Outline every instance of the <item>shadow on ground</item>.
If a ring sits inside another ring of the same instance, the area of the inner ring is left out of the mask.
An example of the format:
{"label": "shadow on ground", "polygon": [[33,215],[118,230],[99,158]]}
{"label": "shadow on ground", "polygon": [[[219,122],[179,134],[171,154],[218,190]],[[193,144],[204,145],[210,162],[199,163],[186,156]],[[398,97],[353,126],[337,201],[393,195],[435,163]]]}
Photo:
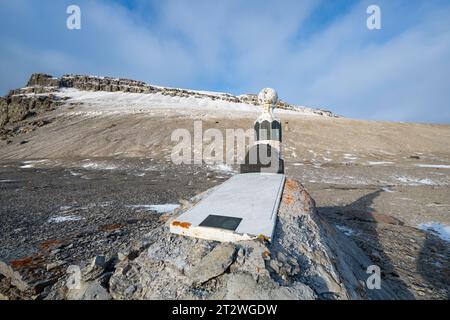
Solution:
{"label": "shadow on ground", "polygon": [[[379,266],[381,270],[381,291],[383,288],[383,281],[388,282],[390,286],[394,291],[399,299],[415,299],[415,295],[411,292],[409,287],[400,276],[395,265],[390,257],[387,253],[386,242],[394,241],[397,242],[395,231],[397,228],[400,233],[400,228],[403,224],[401,221],[390,216],[375,212],[372,206],[374,199],[379,196],[382,190],[379,190],[365,195],[348,205],[344,206],[318,207],[319,214],[346,233],[346,235],[351,237],[363,251],[367,254],[374,264]],[[393,228],[388,228],[389,232],[384,236],[386,230],[385,225],[393,226]],[[386,240],[380,237],[393,237]]]}
{"label": "shadow on ground", "polygon": [[446,299],[450,299],[450,246],[434,235],[427,232],[425,234],[425,239],[417,259],[416,267],[417,271],[422,277],[426,281],[436,290],[439,290]]}

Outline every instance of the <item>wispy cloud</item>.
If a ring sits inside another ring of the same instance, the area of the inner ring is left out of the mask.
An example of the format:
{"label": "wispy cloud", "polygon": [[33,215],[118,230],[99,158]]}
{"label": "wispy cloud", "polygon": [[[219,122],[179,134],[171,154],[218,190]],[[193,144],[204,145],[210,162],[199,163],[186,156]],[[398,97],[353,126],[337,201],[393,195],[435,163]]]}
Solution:
{"label": "wispy cloud", "polygon": [[283,99],[293,103],[327,108],[345,116],[370,119],[450,123],[450,92],[447,88],[450,81],[450,23],[447,18],[450,13],[450,4],[445,1],[376,1],[382,10],[382,31],[369,31],[366,27],[366,9],[373,1],[303,1],[160,1],[126,0],[118,1],[76,1],[82,10],[82,30],[70,31],[65,28],[66,8],[72,1],[43,1],[19,0],[12,2],[1,1],[0,35],[3,43],[0,48],[0,90],[3,94],[9,89],[23,85],[31,72],[45,72],[57,75],[68,73],[81,73],[118,76],[140,79],[155,84],[241,93],[254,92],[265,86],[274,86]]}

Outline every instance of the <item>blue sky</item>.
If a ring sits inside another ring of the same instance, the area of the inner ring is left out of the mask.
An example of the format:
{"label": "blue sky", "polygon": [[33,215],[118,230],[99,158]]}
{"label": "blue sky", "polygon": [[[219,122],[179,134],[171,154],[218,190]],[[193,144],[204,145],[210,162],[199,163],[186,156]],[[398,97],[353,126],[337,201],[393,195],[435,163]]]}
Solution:
{"label": "blue sky", "polygon": [[[428,0],[419,1],[387,0],[358,1],[354,0],[292,0],[278,1],[234,0],[212,1],[189,0],[147,1],[142,0],[92,1],[15,0],[11,1],[0,1],[0,94],[5,94],[10,89],[23,86],[32,72],[43,72],[58,76],[69,73],[88,74],[132,78],[160,85],[235,93],[257,93],[262,87],[273,86],[283,100],[296,104],[324,108],[348,117],[376,120],[427,122],[450,124],[450,1]],[[82,30],[68,30],[66,26],[66,7],[71,4],[79,5],[82,13]],[[370,31],[366,28],[367,7],[373,3],[381,7],[382,29]]]}

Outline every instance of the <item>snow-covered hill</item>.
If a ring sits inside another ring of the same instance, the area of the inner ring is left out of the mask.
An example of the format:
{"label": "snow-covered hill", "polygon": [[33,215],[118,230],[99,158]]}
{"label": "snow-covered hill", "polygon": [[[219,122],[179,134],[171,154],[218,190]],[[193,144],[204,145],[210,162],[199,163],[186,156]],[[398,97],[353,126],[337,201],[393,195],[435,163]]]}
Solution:
{"label": "snow-covered hill", "polygon": [[[113,113],[139,113],[151,111],[155,109],[166,109],[183,112],[196,111],[200,110],[205,111],[248,112],[252,113],[261,111],[255,94],[244,94],[237,96],[226,93],[173,88],[150,85],[140,81],[105,77],[72,75],[68,75],[58,78],[43,74],[33,74],[26,87],[11,91],[9,96],[25,96],[30,97],[37,94],[46,95],[50,94],[62,98],[70,103],[77,103],[84,106],[79,112],[94,114]],[[276,112],[312,116],[336,117],[332,112],[324,110],[294,105],[280,101]]]}

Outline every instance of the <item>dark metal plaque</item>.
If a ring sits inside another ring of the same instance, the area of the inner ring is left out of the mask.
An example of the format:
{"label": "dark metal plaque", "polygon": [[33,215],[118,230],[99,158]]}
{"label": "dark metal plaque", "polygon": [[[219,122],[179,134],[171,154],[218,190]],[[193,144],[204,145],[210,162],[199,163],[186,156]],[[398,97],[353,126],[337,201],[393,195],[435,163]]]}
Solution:
{"label": "dark metal plaque", "polygon": [[234,231],[236,230],[242,220],[242,218],[230,217],[226,216],[214,215],[208,215],[198,226],[217,228],[229,230]]}

